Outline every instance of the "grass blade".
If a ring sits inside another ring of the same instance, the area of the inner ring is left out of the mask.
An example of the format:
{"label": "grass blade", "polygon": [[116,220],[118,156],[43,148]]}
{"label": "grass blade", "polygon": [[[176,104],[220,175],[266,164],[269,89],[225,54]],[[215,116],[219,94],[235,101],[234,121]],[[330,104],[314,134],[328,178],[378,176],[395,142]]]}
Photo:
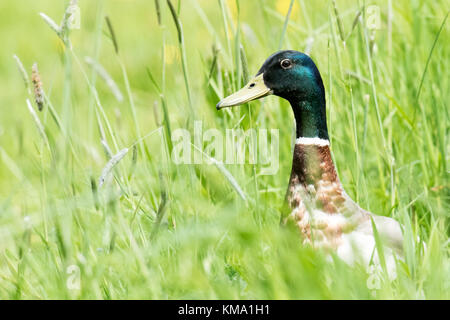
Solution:
{"label": "grass blade", "polygon": [[283,42],[287,29],[287,28],[292,10],[294,4],[294,0],[291,0],[288,11],[286,15],[285,20],[283,26],[282,32],[280,36],[278,47],[278,51],[279,50],[282,48]]}
{"label": "grass blade", "polygon": [[111,40],[112,40],[115,52],[117,54],[119,53],[119,49],[117,41],[113,27],[111,22],[108,16],[105,16],[106,23],[109,31]]}
{"label": "grass blade", "polygon": [[419,99],[422,87],[428,68],[434,49],[441,33],[448,17],[449,13],[448,11],[447,13],[434,40],[433,44],[430,50],[424,70],[422,74],[421,80],[419,86],[416,97],[416,101],[420,100]]}
{"label": "grass blade", "polygon": [[119,161],[123,159],[124,156],[128,153],[129,149],[128,148],[124,148],[121,150],[110,159],[103,169],[101,175],[99,179],[99,187],[102,187],[105,182],[106,179],[111,172],[114,167],[116,166]]}
{"label": "grass blade", "polygon": [[90,57],[86,56],[88,57],[85,57],[85,62],[92,67],[95,72],[103,79],[108,87],[115,97],[118,102],[123,102],[123,96],[115,81],[114,81],[110,75],[104,68],[102,65]]}

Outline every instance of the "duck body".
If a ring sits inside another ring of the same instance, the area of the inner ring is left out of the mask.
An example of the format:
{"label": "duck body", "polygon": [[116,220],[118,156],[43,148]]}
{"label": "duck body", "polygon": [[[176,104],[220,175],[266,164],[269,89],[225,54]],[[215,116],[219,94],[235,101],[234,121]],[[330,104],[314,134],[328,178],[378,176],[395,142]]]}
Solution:
{"label": "duck body", "polygon": [[399,223],[393,219],[387,217],[375,215],[361,208],[347,195],[340,182],[332,160],[328,140],[316,138],[298,138],[295,143],[292,168],[286,199],[290,209],[290,214],[284,219],[283,223],[294,223],[299,230],[304,243],[327,250],[334,250],[341,259],[352,265],[359,262],[367,266],[371,264],[379,265],[380,261],[378,256],[372,224],[372,219],[386,246],[385,253],[386,265],[389,273],[393,278],[395,274],[395,255],[401,255],[402,247],[402,233]]}
{"label": "duck body", "polygon": [[309,56],[295,50],[285,50],[274,53],[266,60],[255,77],[247,85],[237,92],[222,100],[217,105],[217,109],[238,105],[271,94],[279,96],[290,102],[296,122],[296,142],[293,153],[292,169],[286,199],[289,209],[288,215],[281,220],[285,223],[292,223],[298,227],[304,243],[334,251],[345,261],[350,264],[357,262],[367,265],[372,263],[379,264],[380,260],[377,253],[373,226],[374,224],[385,246],[385,258],[387,267],[392,276],[395,272],[395,255],[401,253],[403,239],[400,224],[391,218],[375,215],[362,209],[346,194],[338,177],[331,155],[326,119],[326,109],[325,92],[321,76],[315,64]]}

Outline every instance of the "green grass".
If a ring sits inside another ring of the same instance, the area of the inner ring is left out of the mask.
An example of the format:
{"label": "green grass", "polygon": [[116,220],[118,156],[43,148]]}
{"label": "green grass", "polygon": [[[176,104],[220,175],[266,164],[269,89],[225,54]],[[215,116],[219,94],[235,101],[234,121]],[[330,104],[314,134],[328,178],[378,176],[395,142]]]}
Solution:
{"label": "green grass", "polygon": [[[213,299],[217,298],[238,299],[449,299],[450,293],[449,228],[449,116],[448,107],[449,31],[445,1],[374,1],[380,10],[380,29],[373,32],[363,23],[369,18],[360,1],[304,1],[289,0],[267,1],[171,1],[172,8],[163,0],[158,1],[159,13],[153,1],[81,1],[81,29],[70,32],[71,50],[39,16],[42,11],[59,24],[68,3],[45,0],[26,3],[3,1],[0,5],[0,69],[0,259],[0,299]],[[362,267],[351,268],[335,258],[330,262],[322,252],[302,247],[295,231],[279,227],[279,218],[291,167],[291,142],[294,125],[289,103],[274,96],[233,110],[215,111],[216,102],[242,85],[279,46],[304,51],[307,46],[322,75],[327,93],[327,112],[334,160],[347,193],[367,210],[396,218],[404,227],[405,262],[399,261],[397,280],[387,281],[382,273],[380,288],[372,291],[366,284],[372,280]],[[173,146],[169,136],[177,127],[193,131],[194,120],[202,120],[204,129],[253,128],[280,129],[280,169],[277,175],[263,177],[260,165],[175,165],[169,158]],[[13,54],[19,57],[31,78],[31,64],[38,63],[46,99],[43,111],[39,112],[19,73]],[[86,55],[99,62],[115,81],[124,98],[120,103],[104,81],[85,60]],[[128,152],[111,171],[112,177],[100,188],[98,179],[111,156],[128,147]],[[227,175],[231,174],[245,195],[243,199]],[[108,16],[115,35],[113,39],[104,16]],[[26,98],[32,102],[36,117],[28,110]]]}

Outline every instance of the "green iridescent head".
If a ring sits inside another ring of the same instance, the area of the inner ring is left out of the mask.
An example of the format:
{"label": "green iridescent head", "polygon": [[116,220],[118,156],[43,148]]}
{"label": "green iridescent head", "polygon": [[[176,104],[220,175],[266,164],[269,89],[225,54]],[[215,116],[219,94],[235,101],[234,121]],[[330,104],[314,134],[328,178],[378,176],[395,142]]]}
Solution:
{"label": "green iridescent head", "polygon": [[266,60],[254,78],[245,86],[237,92],[221,100],[217,105],[217,109],[239,105],[247,102],[256,99],[272,94],[276,95],[289,101],[292,107],[296,121],[297,127],[297,137],[318,137],[324,139],[328,139],[326,122],[325,93],[321,76],[315,64],[309,56],[303,53],[292,50],[285,50],[274,53]]}

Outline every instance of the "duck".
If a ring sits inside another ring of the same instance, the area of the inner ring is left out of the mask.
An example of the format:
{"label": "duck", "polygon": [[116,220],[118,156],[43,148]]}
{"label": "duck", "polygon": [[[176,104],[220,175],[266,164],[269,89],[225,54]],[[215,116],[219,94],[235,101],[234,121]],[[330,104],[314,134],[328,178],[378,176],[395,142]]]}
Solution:
{"label": "duck", "polygon": [[[395,220],[389,217],[374,214],[363,209],[346,193],[338,176],[331,154],[329,137],[327,127],[325,90],[320,72],[311,57],[301,52],[293,50],[281,50],[268,57],[254,77],[241,89],[218,102],[216,106],[217,110],[240,105],[271,95],[279,96],[290,103],[296,123],[296,138],[293,154],[292,167],[284,205],[288,208],[286,215],[281,219],[282,223],[294,225],[298,229],[302,243],[334,253],[349,265],[361,264],[369,268],[380,267],[386,268],[391,279],[396,277],[396,260],[402,257],[403,239],[401,225]],[[377,239],[381,239],[383,250],[384,259],[380,258],[377,248]]]}

